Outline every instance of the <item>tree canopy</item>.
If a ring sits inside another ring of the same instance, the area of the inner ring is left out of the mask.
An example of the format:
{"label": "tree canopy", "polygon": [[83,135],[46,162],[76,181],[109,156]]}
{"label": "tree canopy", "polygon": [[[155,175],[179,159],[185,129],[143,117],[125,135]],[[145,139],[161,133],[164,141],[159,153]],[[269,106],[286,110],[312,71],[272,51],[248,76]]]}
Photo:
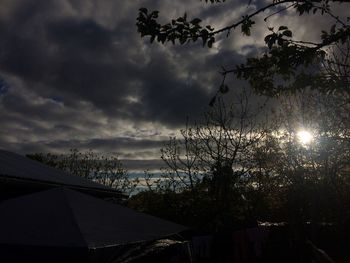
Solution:
{"label": "tree canopy", "polygon": [[[137,28],[142,37],[149,37],[151,42],[157,41],[163,44],[169,42],[182,45],[187,43],[201,41],[204,46],[211,48],[219,36],[225,33],[228,38],[232,31],[240,29],[244,36],[252,36],[252,30],[255,24],[257,16],[269,10],[270,14],[263,19],[266,20],[275,15],[292,11],[301,16],[314,16],[316,20],[318,14],[330,20],[329,28],[323,28],[319,34],[320,38],[318,42],[312,42],[306,39],[295,39],[292,29],[284,25],[278,25],[268,28],[269,32],[264,39],[266,47],[261,54],[248,58],[244,64],[235,65],[231,68],[222,68],[221,74],[225,80],[226,75],[233,73],[240,79],[248,80],[253,89],[260,94],[272,96],[277,96],[286,91],[297,91],[307,87],[320,90],[324,92],[338,92],[350,94],[349,83],[349,48],[343,49],[350,37],[350,17],[339,14],[339,9],[335,8],[335,4],[344,5],[345,9],[349,7],[350,0],[301,0],[297,1],[283,0],[275,0],[271,1],[264,1],[263,5],[253,6],[253,11],[220,28],[215,28],[210,25],[204,25],[201,18],[189,18],[186,13],[182,16],[163,24],[159,22],[159,11],[151,11],[146,8],[140,8],[137,20]],[[205,0],[206,3],[217,4],[225,4],[226,0]],[[227,92],[227,87],[223,85],[220,92]],[[335,65],[337,70],[328,70]],[[252,6],[251,0],[246,5]]]}
{"label": "tree canopy", "polygon": [[58,155],[60,154],[46,153],[48,154],[41,153],[27,154],[28,158],[38,161],[44,164],[64,171],[73,175],[82,177],[87,179],[119,190],[127,194],[131,194],[135,189],[137,183],[137,179],[133,180],[128,177],[128,173],[116,155],[106,155],[94,152],[90,150],[84,152],[77,149],[71,149],[68,153]]}

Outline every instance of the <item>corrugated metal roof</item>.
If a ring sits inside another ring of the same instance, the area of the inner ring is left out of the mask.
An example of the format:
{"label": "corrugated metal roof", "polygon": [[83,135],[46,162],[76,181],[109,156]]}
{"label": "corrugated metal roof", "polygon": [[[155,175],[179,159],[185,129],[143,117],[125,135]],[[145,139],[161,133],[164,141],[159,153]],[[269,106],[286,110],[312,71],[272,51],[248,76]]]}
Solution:
{"label": "corrugated metal roof", "polygon": [[111,192],[120,192],[112,188],[93,182],[81,177],[69,174],[57,169],[48,166],[36,161],[30,159],[21,155],[0,149],[0,178],[7,179],[24,180],[41,183],[45,183],[53,185],[72,186],[76,188],[94,189],[95,190]]}

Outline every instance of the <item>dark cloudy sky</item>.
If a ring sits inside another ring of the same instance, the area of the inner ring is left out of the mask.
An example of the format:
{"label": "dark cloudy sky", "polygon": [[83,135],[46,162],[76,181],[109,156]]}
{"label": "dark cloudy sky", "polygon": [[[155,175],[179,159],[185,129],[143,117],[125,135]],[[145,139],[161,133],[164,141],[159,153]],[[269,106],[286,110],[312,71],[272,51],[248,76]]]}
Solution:
{"label": "dark cloudy sky", "polygon": [[[277,22],[297,29],[296,34],[302,37],[308,34],[311,39],[319,33],[315,28],[327,25],[322,19],[316,22],[306,17],[273,17],[266,23],[258,23],[251,38],[242,37],[239,32],[232,34],[230,38],[219,42],[210,50],[201,47],[200,43],[182,47],[169,45],[149,44],[148,39],[140,39],[135,26],[138,10],[141,6],[159,10],[167,18],[182,15],[186,9],[189,16],[206,18],[205,23],[220,25],[239,17],[250,9],[238,1],[230,1],[221,5],[207,5],[198,0],[135,0],[131,1],[111,0],[0,0],[0,102],[0,148],[22,153],[37,152],[64,152],[71,148],[88,149],[104,152],[118,152],[123,159],[159,157],[159,148],[171,136],[175,135],[185,122],[187,116],[194,119],[204,112],[221,79],[217,72],[222,65],[227,66],[242,62],[247,55],[257,52],[259,46],[263,46],[263,38],[267,27]],[[304,25],[310,22],[313,30],[309,31]],[[231,80],[231,87],[238,81]],[[261,1],[253,1],[252,7]]]}

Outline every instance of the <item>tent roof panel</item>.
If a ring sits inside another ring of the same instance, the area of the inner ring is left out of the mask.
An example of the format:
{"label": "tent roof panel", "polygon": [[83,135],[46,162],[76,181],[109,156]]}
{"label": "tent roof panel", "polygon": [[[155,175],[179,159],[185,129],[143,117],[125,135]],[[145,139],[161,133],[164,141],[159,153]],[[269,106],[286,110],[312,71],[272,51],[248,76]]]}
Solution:
{"label": "tent roof panel", "polygon": [[8,179],[24,180],[57,185],[67,186],[71,186],[83,188],[93,189],[101,191],[114,192],[119,192],[116,190],[80,177],[79,176],[71,175],[59,170],[40,163],[18,154],[6,151],[0,149],[0,177]]}
{"label": "tent roof panel", "polygon": [[65,188],[56,188],[53,189],[13,199],[0,203],[0,244],[13,244],[43,246],[79,247],[98,248],[154,240],[181,232],[187,228],[180,225],[148,215],[84,194]]}

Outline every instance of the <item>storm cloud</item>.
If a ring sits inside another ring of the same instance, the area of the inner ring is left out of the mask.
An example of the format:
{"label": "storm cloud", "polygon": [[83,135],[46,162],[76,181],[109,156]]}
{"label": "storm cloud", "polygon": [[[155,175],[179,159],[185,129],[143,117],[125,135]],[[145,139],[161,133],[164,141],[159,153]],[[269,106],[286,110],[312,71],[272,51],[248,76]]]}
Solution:
{"label": "storm cloud", "polygon": [[[258,35],[254,38],[242,38],[240,32],[233,32],[230,41],[221,41],[225,36],[220,37],[211,50],[201,47],[200,43],[178,46],[154,44],[150,45],[148,39],[140,39],[135,26],[138,9],[142,6],[161,10],[166,18],[181,15],[187,10],[190,16],[200,16],[206,19],[205,23],[219,26],[240,16],[250,8],[236,0],[218,6],[206,5],[200,1],[141,0],[135,1],[90,0],[2,0],[0,6],[0,74],[0,147],[21,153],[38,152],[64,152],[71,148],[90,149],[100,151],[116,152],[128,158],[160,155],[156,150],[171,136],[175,136],[186,121],[187,116],[195,120],[205,111],[221,80],[218,70],[223,66],[233,65],[244,61],[247,55],[256,53],[263,44],[262,35],[267,31],[267,25],[259,22],[255,30]],[[229,80],[231,86],[246,84],[233,80]],[[213,19],[218,13],[222,14],[220,20]]]}

